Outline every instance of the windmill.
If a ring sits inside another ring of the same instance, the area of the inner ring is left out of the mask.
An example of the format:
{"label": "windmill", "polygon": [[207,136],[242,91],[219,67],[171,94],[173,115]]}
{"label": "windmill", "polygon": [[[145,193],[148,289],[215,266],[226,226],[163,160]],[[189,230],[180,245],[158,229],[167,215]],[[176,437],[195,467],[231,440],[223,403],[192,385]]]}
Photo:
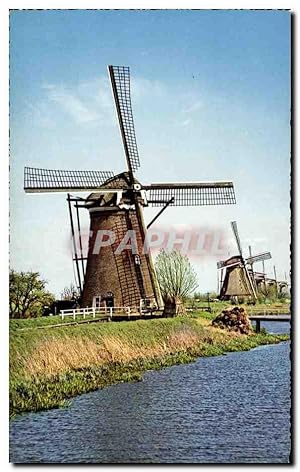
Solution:
{"label": "windmill", "polygon": [[[49,170],[26,167],[24,175],[24,188],[26,192],[67,192],[68,202],[78,285],[81,292],[81,306],[100,306],[104,304],[111,306],[152,307],[160,309],[163,305],[151,255],[143,250],[146,234],[146,229],[143,216],[143,208],[149,206],[162,207],[157,215],[148,226],[169,206],[190,206],[235,204],[233,182],[162,183],[143,185],[135,178],[135,173],[140,166],[133,119],[130,91],[130,67],[109,65],[108,70],[127,166],[127,170],[115,176],[112,171],[87,171]],[[87,258],[83,256],[80,229],[79,207],[88,209],[90,217],[90,236]],[[127,248],[118,253],[119,244],[128,232],[135,237],[136,249],[135,254]],[[97,251],[98,235],[110,232],[113,234],[113,241],[108,245],[103,244],[100,251]],[[75,226],[77,220],[80,248],[78,257],[75,245]],[[72,196],[70,192],[85,192],[90,194],[86,197]],[[76,211],[75,224],[73,216],[75,206]]]}
{"label": "windmill", "polygon": [[241,244],[236,222],[234,220],[231,224],[232,229],[236,242],[238,251],[238,255],[230,257],[228,260],[217,262],[217,267],[220,271],[220,299],[228,299],[232,297],[250,297],[254,302],[257,298],[257,285],[260,281],[260,273],[255,273],[253,267],[256,262],[263,261],[271,258],[270,252],[266,252],[255,255],[252,255],[250,246],[249,249],[250,255],[246,258],[243,257]]}

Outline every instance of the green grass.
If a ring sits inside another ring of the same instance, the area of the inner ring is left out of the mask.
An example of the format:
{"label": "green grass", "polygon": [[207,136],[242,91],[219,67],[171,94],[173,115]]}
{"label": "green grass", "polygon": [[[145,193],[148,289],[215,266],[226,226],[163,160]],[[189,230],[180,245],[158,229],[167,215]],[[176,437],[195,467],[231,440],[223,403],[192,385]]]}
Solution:
{"label": "green grass", "polygon": [[[281,336],[269,335],[264,333],[247,336],[242,335],[238,336],[225,330],[220,330],[210,326],[208,314],[202,312],[191,316],[151,320],[139,320],[134,322],[100,323],[61,327],[53,329],[35,329],[21,332],[13,319],[10,334],[10,411],[12,415],[25,411],[36,411],[65,405],[67,400],[77,395],[113,384],[117,382],[137,381],[141,379],[144,372],[149,369],[158,369],[172,365],[194,361],[198,356],[213,356],[235,351],[247,350],[262,344],[276,343],[289,338],[285,335]],[[33,322],[36,320],[22,320],[22,323],[29,321]]]}
{"label": "green grass", "polygon": [[[33,318],[23,319],[14,319],[10,320],[10,330],[18,329],[37,328],[35,327],[49,326],[59,324],[63,324],[72,322],[76,321],[82,321],[84,320],[83,316],[76,316],[76,318],[74,321],[73,317],[69,316],[66,317],[62,320],[61,316],[58,315],[54,316],[49,316]],[[87,320],[91,320],[94,318],[90,315],[85,318]]]}

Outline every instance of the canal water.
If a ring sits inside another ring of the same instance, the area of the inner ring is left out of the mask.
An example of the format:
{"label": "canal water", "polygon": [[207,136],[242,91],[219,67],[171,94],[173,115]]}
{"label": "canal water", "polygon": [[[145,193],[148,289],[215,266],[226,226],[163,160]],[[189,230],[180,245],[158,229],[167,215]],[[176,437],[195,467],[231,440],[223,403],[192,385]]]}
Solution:
{"label": "canal water", "polygon": [[[290,451],[290,342],[286,342],[276,345],[262,346],[246,352],[230,353],[224,356],[199,358],[195,363],[172,367],[158,371],[147,372],[141,382],[119,384],[75,398],[69,408],[21,415],[11,422],[10,441],[10,461],[16,463],[288,463]],[[268,331],[285,332],[289,330],[289,323],[271,323],[264,325]]]}

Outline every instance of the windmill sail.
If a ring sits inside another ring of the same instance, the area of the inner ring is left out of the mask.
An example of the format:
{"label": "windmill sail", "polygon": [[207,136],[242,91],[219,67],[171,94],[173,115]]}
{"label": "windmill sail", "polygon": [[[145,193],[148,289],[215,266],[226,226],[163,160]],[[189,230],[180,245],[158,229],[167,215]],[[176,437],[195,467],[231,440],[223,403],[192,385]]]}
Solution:
{"label": "windmill sail", "polygon": [[108,68],[113,94],[115,102],[119,125],[123,143],[128,169],[131,174],[140,167],[139,157],[136,140],[134,124],[132,110],[130,90],[130,71],[129,67],[121,66],[114,66],[110,65]]}
{"label": "windmill sail", "polygon": [[246,261],[247,263],[251,265],[257,262],[267,260],[272,258],[270,257],[272,257],[270,252],[265,252],[247,258]]}
{"label": "windmill sail", "polygon": [[242,250],[241,246],[240,239],[238,232],[237,225],[236,221],[232,221],[234,222],[231,222],[232,229],[235,237],[238,249],[240,256],[242,256]]}
{"label": "windmill sail", "polygon": [[24,172],[24,188],[27,193],[54,192],[83,191],[89,191],[95,189],[99,189],[103,183],[114,176],[113,172],[109,171],[81,171],[59,170],[51,170],[29,167],[25,167]]}
{"label": "windmill sail", "polygon": [[197,183],[161,183],[142,186],[144,190],[148,191],[148,197],[149,203],[153,206],[164,206],[173,196],[174,200],[169,206],[191,206],[214,205],[236,204],[233,182],[199,182]]}

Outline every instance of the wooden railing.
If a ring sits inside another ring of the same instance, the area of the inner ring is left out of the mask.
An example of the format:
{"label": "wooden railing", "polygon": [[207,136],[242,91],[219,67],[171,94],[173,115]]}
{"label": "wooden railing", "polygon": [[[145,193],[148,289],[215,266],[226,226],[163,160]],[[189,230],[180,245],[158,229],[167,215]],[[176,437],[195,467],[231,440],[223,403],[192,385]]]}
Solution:
{"label": "wooden railing", "polygon": [[79,308],[62,310],[60,311],[60,315],[62,319],[62,321],[65,317],[72,316],[75,321],[76,315],[81,316],[85,319],[87,315],[92,316],[94,319],[96,316],[96,314],[103,314],[103,311],[98,308],[94,307],[90,307],[92,308]]}
{"label": "wooden railing", "polygon": [[247,307],[246,311],[247,311],[248,316],[261,314],[262,315],[274,315],[289,314],[290,312],[290,308],[287,304],[287,306],[275,307]]}
{"label": "wooden railing", "polygon": [[140,314],[140,309],[137,307],[122,307],[94,307],[78,308],[63,310],[60,311],[60,315],[62,320],[66,317],[71,316],[75,320],[77,316],[82,316],[84,320],[88,316],[92,316],[93,318],[100,317],[106,318],[110,321],[114,315],[119,315],[126,314],[129,319],[130,315],[134,313],[135,315]]}

